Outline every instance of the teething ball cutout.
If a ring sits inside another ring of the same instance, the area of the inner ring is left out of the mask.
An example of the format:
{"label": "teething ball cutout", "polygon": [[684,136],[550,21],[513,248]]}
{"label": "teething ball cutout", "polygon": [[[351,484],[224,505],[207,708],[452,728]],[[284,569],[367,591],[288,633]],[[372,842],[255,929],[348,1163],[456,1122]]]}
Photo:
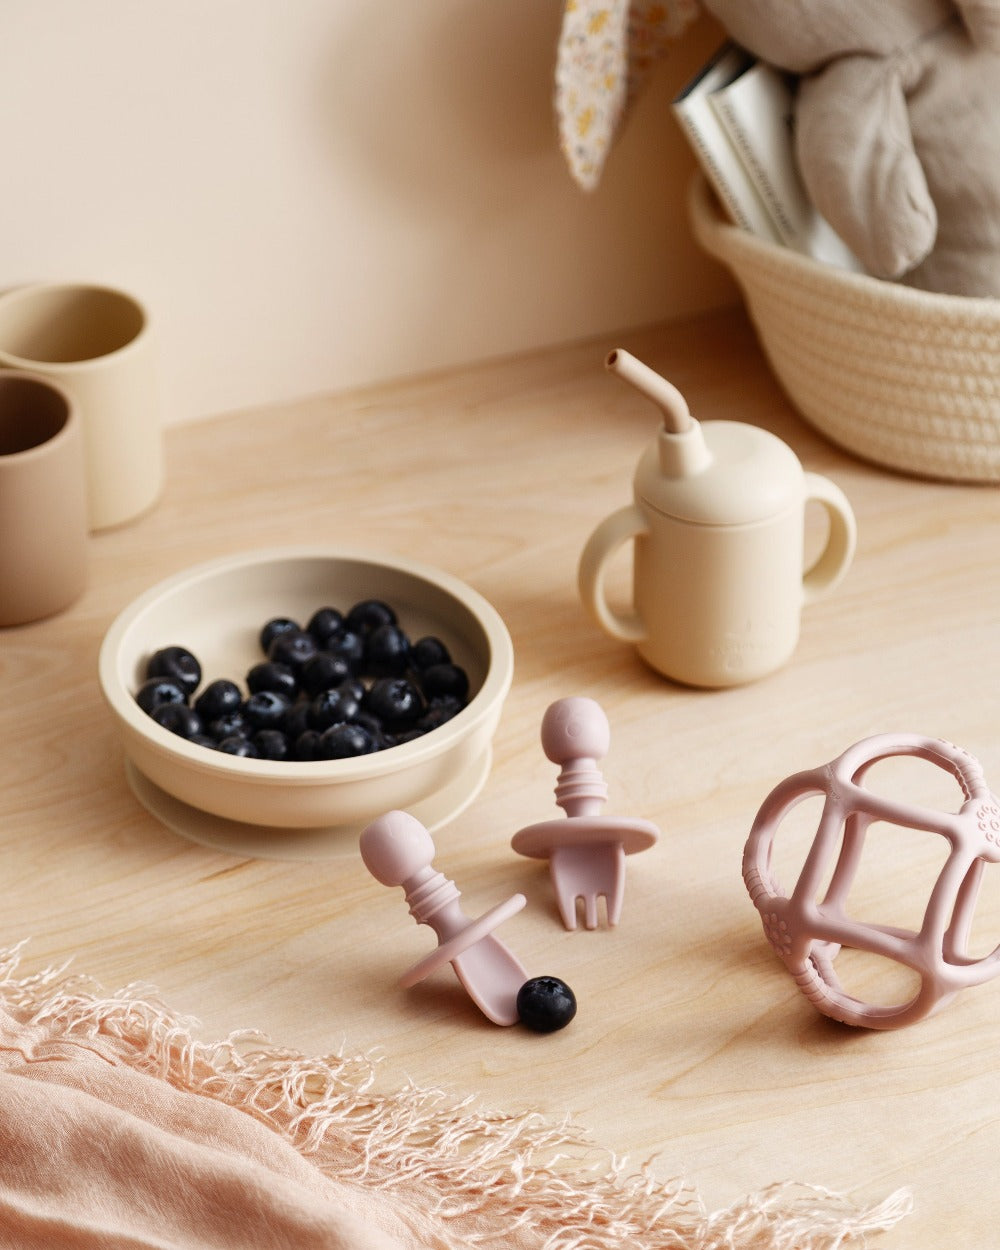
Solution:
{"label": "teething ball cutout", "polygon": [[[949,742],[913,734],[885,734],[860,741],[829,764],[795,774],[778,785],[764,801],[753,824],[743,855],[743,878],[770,945],[808,999],[825,1015],[848,1024],[886,1030],[913,1023],[939,1009],[959,990],[988,980],[1000,972],[1000,946],[978,955],[971,951],[974,917],[985,867],[1000,863],[1000,801],[988,788],[977,760]],[[948,786],[934,786],[935,801],[942,788],[956,795],[955,805],[928,803],[874,784],[874,765],[900,757],[922,761],[941,771]],[[892,897],[892,866],[911,846],[923,865],[931,869],[927,901],[909,909],[915,914],[909,924],[886,923],[873,899]],[[775,847],[779,828],[797,819],[793,812],[808,803],[810,813],[818,813],[815,835],[788,890],[777,877]],[[859,952],[879,963],[892,962],[891,986],[906,980],[907,991],[888,1002],[877,992],[848,993],[837,968]],[[877,890],[858,890],[867,853],[874,848],[882,877]]]}

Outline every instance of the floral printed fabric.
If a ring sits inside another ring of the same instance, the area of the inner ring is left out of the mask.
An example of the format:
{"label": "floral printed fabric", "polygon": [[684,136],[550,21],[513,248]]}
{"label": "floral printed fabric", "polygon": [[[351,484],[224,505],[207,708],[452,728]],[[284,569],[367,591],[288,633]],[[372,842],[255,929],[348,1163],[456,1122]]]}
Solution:
{"label": "floral printed fabric", "polygon": [[662,55],[667,45],[684,31],[700,11],[699,0],[566,0],[557,55],[555,101],[561,147],[574,177],[583,190],[593,190],[599,182],[607,155],[626,110],[640,89],[651,64]]}

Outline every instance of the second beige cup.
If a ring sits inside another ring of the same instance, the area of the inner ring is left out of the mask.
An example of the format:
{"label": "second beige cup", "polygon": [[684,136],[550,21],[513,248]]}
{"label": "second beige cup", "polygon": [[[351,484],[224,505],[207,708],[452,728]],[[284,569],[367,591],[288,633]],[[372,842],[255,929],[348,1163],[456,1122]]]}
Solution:
{"label": "second beige cup", "polygon": [[156,351],[148,314],[140,302],[125,292],[102,286],[41,283],[0,293],[0,367],[42,373],[69,391],[78,402],[83,425],[90,530],[101,530],[129,521],[145,512],[157,501],[163,486],[162,424]]}
{"label": "second beige cup", "polygon": [[53,615],[71,605],[85,589],[87,577],[87,520],[82,422],[73,397],[41,375],[0,370],[0,626],[21,625]]}

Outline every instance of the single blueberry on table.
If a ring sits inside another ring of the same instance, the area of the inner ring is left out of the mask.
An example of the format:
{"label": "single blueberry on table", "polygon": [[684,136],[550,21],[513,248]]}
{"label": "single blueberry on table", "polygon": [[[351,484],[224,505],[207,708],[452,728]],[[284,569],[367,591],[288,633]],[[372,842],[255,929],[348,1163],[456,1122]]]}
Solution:
{"label": "single blueberry on table", "polygon": [[544,1033],[554,1032],[568,1025],[576,1014],[577,1006],[575,995],[568,985],[560,979],[552,976],[539,976],[526,981],[517,994],[516,1004],[519,1019],[527,1027],[535,1032]]}
{"label": "single blueberry on table", "polygon": [[194,693],[201,681],[202,676],[200,663],[190,651],[180,646],[169,646],[155,651],[147,663],[146,678],[160,677],[171,678],[179,683],[189,696]]}

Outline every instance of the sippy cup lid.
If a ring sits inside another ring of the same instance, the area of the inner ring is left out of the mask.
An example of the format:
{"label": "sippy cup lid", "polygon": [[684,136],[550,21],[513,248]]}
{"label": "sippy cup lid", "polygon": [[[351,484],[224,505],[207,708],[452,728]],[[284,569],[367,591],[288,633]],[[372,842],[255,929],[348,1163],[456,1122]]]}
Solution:
{"label": "sippy cup lid", "polygon": [[781,439],[765,430],[745,423],[721,420],[698,422],[692,419],[687,429],[677,434],[664,428],[639,461],[634,482],[636,496],[649,507],[666,516],[695,524],[728,525],[752,524],[780,513],[801,499],[803,471],[797,456]]}
{"label": "sippy cup lid", "polygon": [[665,516],[695,524],[718,525],[746,525],[777,515],[802,499],[803,470],[794,452],[774,434],[749,424],[720,420],[700,423],[692,417],[685,398],[674,385],[623,349],[615,349],[605,359],[606,368],[636,389],[659,408],[663,419],[657,440],[640,459],[633,483],[637,499]]}

